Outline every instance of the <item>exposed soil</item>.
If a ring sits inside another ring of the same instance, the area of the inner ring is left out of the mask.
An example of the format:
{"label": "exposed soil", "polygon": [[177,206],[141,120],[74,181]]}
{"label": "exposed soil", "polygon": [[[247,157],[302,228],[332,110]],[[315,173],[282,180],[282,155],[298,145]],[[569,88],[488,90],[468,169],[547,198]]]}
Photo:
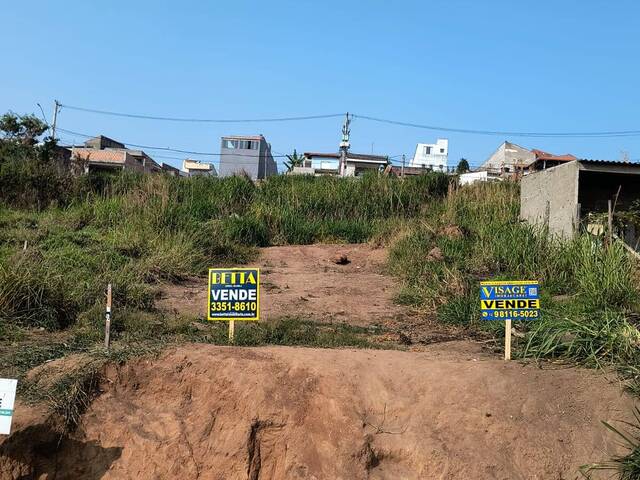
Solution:
{"label": "exposed soil", "polygon": [[[311,318],[322,321],[346,321],[357,325],[380,324],[407,313],[405,309],[393,303],[392,299],[396,289],[393,279],[382,274],[387,250],[361,244],[357,245],[319,245],[272,247],[263,249],[260,258],[253,266],[261,268],[261,317],[266,320],[287,316],[297,316]],[[207,306],[207,278],[191,279],[181,285],[165,285],[156,305],[166,311],[205,317]],[[348,262],[340,261],[341,257],[345,257]]]}
{"label": "exposed soil", "polygon": [[63,438],[55,455],[56,438],[45,423],[35,421],[30,410],[18,405],[13,435],[0,444],[0,478],[79,479],[364,479],[578,479],[577,468],[582,464],[603,458],[617,449],[616,442],[599,421],[627,418],[633,402],[598,372],[579,369],[542,369],[489,357],[471,342],[451,342],[429,346],[422,352],[311,349],[283,347],[243,348],[190,345],[171,350],[155,361],[140,361],[106,372],[105,392],[92,403],[75,435]]}
{"label": "exposed soil", "polygon": [[[628,419],[634,403],[613,379],[592,370],[506,363],[473,341],[450,341],[458,332],[450,332],[429,319],[393,304],[394,280],[382,274],[386,252],[363,244],[266,248],[256,265],[262,268],[262,315],[268,320],[289,315],[324,321],[385,325],[389,332],[407,332],[409,343],[422,343],[415,351],[289,348],[285,347],[241,348],[191,344],[169,350],[156,360],[140,360],[105,370],[101,391],[83,415],[78,429],[72,434],[60,436],[60,420],[40,408],[31,408],[18,401],[12,436],[0,440],[0,479],[74,480],[79,479],[230,479],[433,479],[566,480],[579,478],[578,466],[622,453],[616,438],[600,422]],[[157,305],[178,314],[204,316],[206,309],[206,279],[195,279],[185,285],[166,285]],[[45,382],[87,361],[82,355],[51,362],[31,372],[29,378]]]}

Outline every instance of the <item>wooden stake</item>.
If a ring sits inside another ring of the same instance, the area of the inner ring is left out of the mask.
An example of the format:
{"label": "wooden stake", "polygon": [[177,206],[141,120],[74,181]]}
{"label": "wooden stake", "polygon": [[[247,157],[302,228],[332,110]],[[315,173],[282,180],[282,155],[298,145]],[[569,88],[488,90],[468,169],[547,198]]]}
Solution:
{"label": "wooden stake", "polygon": [[112,296],[112,287],[109,282],[107,289],[107,298],[105,320],[105,341],[104,339],[105,348],[108,350],[110,346],[110,336],[111,318]]}
{"label": "wooden stake", "polygon": [[229,343],[232,344],[234,343],[234,337],[235,329],[234,320],[230,320],[229,323],[229,336],[228,334],[229,339]]}
{"label": "wooden stake", "polygon": [[612,201],[608,199],[608,246],[611,246],[613,239],[613,214]]}
{"label": "wooden stake", "polygon": [[504,357],[506,361],[510,360],[511,358],[511,326],[512,322],[511,319],[509,319],[505,321],[505,352]]}

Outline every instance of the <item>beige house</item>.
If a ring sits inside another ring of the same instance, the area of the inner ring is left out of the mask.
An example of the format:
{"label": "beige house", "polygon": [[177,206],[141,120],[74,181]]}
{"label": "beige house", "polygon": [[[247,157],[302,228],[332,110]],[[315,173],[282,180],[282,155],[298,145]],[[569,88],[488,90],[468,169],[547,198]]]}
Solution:
{"label": "beige house", "polygon": [[477,170],[486,171],[489,177],[515,178],[529,171],[530,165],[534,163],[536,159],[535,155],[532,151],[513,143],[505,141],[498,148]]}
{"label": "beige house", "polygon": [[86,141],[82,147],[73,147],[71,150],[71,159],[73,167],[80,173],[90,173],[98,171],[130,170],[142,173],[157,173],[162,172],[162,166],[142,150],[137,150],[127,149],[124,144],[104,136],[100,135]]}
{"label": "beige house", "polygon": [[184,159],[182,167],[182,171],[188,176],[218,176],[214,165],[210,163],[200,161],[191,159]]}

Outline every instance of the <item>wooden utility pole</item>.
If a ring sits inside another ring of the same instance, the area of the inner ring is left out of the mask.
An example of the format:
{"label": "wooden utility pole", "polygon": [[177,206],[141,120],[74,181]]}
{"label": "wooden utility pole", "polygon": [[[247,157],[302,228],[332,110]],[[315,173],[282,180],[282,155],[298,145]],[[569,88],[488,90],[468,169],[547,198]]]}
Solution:
{"label": "wooden utility pole", "polygon": [[53,140],[55,140],[57,121],[57,117],[59,109],[61,105],[57,100],[54,100],[54,108],[52,122],[52,132],[51,136]]}

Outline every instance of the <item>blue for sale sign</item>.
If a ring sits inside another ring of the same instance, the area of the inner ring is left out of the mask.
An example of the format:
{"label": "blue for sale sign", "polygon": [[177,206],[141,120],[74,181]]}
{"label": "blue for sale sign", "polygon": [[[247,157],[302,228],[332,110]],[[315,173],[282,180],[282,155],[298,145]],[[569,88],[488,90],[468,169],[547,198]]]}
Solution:
{"label": "blue for sale sign", "polygon": [[533,320],[539,318],[539,310],[540,306],[539,293],[539,283],[536,281],[484,281],[480,285],[481,318],[484,320]]}

